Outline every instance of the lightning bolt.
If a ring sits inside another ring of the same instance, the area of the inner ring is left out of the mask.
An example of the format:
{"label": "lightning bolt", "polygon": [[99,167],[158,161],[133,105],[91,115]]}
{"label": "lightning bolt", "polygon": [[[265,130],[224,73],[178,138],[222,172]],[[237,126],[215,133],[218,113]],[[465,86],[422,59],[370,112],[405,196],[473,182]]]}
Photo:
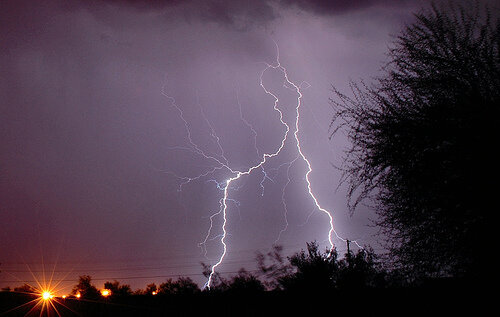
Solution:
{"label": "lightning bolt", "polygon": [[[305,176],[308,193],[312,200],[315,208],[327,216],[329,222],[328,241],[332,251],[334,247],[333,236],[344,242],[348,240],[339,235],[334,228],[332,213],[321,206],[313,192],[310,177],[313,170],[310,162],[303,152],[299,136],[300,111],[302,104],[303,95],[301,89],[307,89],[310,85],[306,82],[296,84],[290,80],[287,70],[280,62],[280,53],[278,45],[274,41],[276,48],[276,60],[274,64],[262,63],[266,66],[261,72],[259,78],[259,84],[263,91],[274,99],[273,109],[279,114],[279,121],[285,128],[285,132],[277,149],[270,153],[260,153],[257,144],[257,133],[253,126],[244,118],[238,92],[236,92],[236,99],[239,109],[240,119],[250,130],[254,137],[254,146],[257,156],[261,158],[258,163],[243,170],[236,170],[230,167],[219,138],[214,128],[205,115],[200,105],[201,113],[211,132],[211,136],[217,145],[219,154],[215,155],[206,152],[193,141],[190,129],[181,107],[176,104],[175,98],[167,94],[164,86],[161,93],[171,102],[171,106],[177,110],[185,128],[189,147],[173,147],[179,150],[186,150],[213,162],[214,166],[201,174],[189,177],[172,174],[181,180],[178,191],[182,191],[183,186],[193,181],[198,180],[213,174],[217,171],[224,170],[228,171],[232,176],[221,182],[212,179],[208,181],[216,183],[217,187],[223,194],[219,201],[219,209],[210,216],[210,224],[205,238],[199,245],[208,260],[206,246],[207,242],[219,238],[223,249],[216,263],[211,267],[205,287],[210,289],[218,267],[223,263],[228,247],[226,241],[228,235],[227,228],[227,214],[229,201],[234,201],[238,207],[238,202],[230,198],[230,190],[238,190],[233,186],[234,182],[258,169],[262,171],[263,177],[260,183],[262,190],[261,195],[264,195],[264,183],[266,179],[273,181],[268,175],[264,167],[268,160],[277,156],[281,153],[287,142],[291,129],[290,125],[284,120],[284,114],[278,106],[280,102],[279,97],[265,86],[263,78],[266,72],[272,70],[279,71],[283,76],[283,87],[297,93],[293,131],[293,137],[297,155],[292,161],[281,164],[277,169],[279,173],[281,166],[287,166],[286,175],[288,180],[282,189],[281,199],[284,210],[284,225],[275,241],[276,244],[289,225],[287,216],[288,212],[285,196],[286,190],[291,181],[290,170],[293,164],[300,159],[305,162],[307,169]],[[213,230],[214,220],[217,216],[222,216],[222,234],[210,239]],[[352,242],[361,248],[357,241]],[[196,99],[199,105],[198,94]]]}
{"label": "lightning bolt", "polygon": [[[330,246],[330,251],[334,249],[334,244],[332,240],[332,235],[344,242],[348,241],[338,234],[334,227],[332,214],[320,205],[312,190],[311,182],[309,177],[312,171],[312,167],[310,162],[304,154],[301,147],[301,143],[298,135],[299,133],[300,110],[302,103],[302,99],[303,95],[301,91],[302,85],[307,85],[306,89],[311,85],[305,81],[299,85],[296,84],[290,80],[286,68],[281,65],[279,58],[279,48],[276,42],[274,42],[276,47],[277,53],[276,67],[272,66],[271,67],[278,69],[283,73],[285,79],[285,87],[290,87],[297,93],[297,105],[295,109],[296,114],[295,119],[295,125],[294,136],[296,141],[296,145],[298,153],[307,166],[307,171],[305,176],[308,192],[313,201],[316,208],[325,214],[329,218],[330,229],[328,235],[328,239]],[[360,248],[362,248],[357,241],[351,241],[354,243]]]}
{"label": "lightning bolt", "polygon": [[275,241],[274,240],[274,245],[277,245],[280,239],[281,239],[281,235],[287,230],[289,225],[288,220],[288,209],[285,197],[286,190],[291,181],[290,175],[290,171],[291,167],[299,157],[298,155],[295,159],[290,162],[288,162],[281,165],[288,165],[287,168],[286,177],[287,175],[287,180],[285,184],[282,189],[282,197],[281,195],[282,204],[284,211],[283,215],[284,221],[285,223],[283,227],[280,231]]}
{"label": "lightning bolt", "polygon": [[279,147],[275,152],[263,154],[262,159],[258,164],[249,168],[245,171],[238,171],[235,176],[228,179],[224,188],[224,195],[222,201],[223,206],[222,207],[223,222],[222,229],[223,233],[220,241],[223,246],[223,251],[217,262],[212,267],[207,281],[204,287],[210,289],[213,278],[217,268],[223,261],[227,251],[227,246],[226,241],[227,231],[226,227],[227,223],[227,208],[228,192],[230,184],[234,181],[245,175],[251,174],[253,170],[260,168],[267,162],[267,160],[276,156],[281,152],[285,145],[291,127],[283,120],[283,112],[278,108],[279,98],[265,87],[263,83],[263,77],[266,71],[272,68],[275,69],[279,66],[279,59],[277,66],[274,66],[266,63],[266,68],[260,73],[260,85],[265,93],[273,97],[275,101],[273,109],[279,113],[279,119],[282,125],[286,126],[286,131]]}

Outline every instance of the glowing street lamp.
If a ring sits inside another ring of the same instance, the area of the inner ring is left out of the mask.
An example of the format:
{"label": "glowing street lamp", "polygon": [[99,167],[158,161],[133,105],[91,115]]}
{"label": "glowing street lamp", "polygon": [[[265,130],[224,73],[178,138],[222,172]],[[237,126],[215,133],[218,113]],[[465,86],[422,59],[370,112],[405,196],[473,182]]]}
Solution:
{"label": "glowing street lamp", "polygon": [[42,294],[42,299],[46,301],[52,299],[53,297],[53,295],[48,291],[44,291]]}
{"label": "glowing street lamp", "polygon": [[111,293],[111,291],[107,289],[103,289],[101,292],[101,295],[104,297],[108,297]]}

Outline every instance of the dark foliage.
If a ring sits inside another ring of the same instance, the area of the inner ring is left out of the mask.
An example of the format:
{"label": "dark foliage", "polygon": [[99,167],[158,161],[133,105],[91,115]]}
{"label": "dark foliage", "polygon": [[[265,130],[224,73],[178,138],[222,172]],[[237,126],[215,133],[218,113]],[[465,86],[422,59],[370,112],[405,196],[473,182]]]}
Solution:
{"label": "dark foliage", "polygon": [[79,277],[79,281],[77,285],[73,288],[72,293],[76,295],[76,294],[80,294],[82,299],[86,299],[95,300],[100,298],[100,293],[97,288],[93,285],[91,283],[92,278],[88,275],[84,275]]}
{"label": "dark foliage", "polygon": [[345,290],[350,289],[356,290],[368,288],[381,288],[388,287],[391,277],[382,265],[372,249],[367,247],[367,248],[359,250],[355,253],[351,252],[346,253],[344,259],[338,261],[339,271],[336,282],[337,288]]}
{"label": "dark foliage", "polygon": [[153,293],[157,293],[158,291],[157,285],[154,283],[150,283],[152,284],[148,284],[144,292],[144,294],[152,295]]}
{"label": "dark foliage", "polygon": [[[204,290],[214,294],[219,294],[223,293],[227,294],[240,295],[246,294],[247,295],[257,294],[262,292],[266,290],[265,284],[256,276],[242,268],[238,271],[238,274],[229,278],[225,278],[216,273],[213,275],[210,289],[206,288]],[[203,274],[207,277],[209,276],[211,271],[210,267],[205,264],[202,264],[204,268]]]}
{"label": "dark foliage", "polygon": [[169,278],[166,282],[160,284],[158,290],[158,294],[163,295],[171,295],[175,294],[180,295],[190,295],[195,294],[200,292],[199,286],[188,277],[181,277],[175,281]]}
{"label": "dark foliage", "polygon": [[372,86],[352,84],[353,97],[348,97],[335,89],[337,99],[331,100],[337,112],[332,123],[333,134],[346,126],[352,146],[347,153],[344,166],[345,178],[350,184],[351,211],[364,199],[371,201],[378,212],[380,225],[390,244],[391,254],[398,264],[416,277],[448,276],[476,278],[487,271],[488,259],[479,255],[486,254],[493,215],[495,181],[498,176],[496,160],[493,151],[497,141],[500,99],[500,22],[491,18],[488,11],[473,6],[443,9],[435,7],[415,15],[416,21],[407,27],[397,38],[389,54],[391,62],[384,67],[384,74]]}
{"label": "dark foliage", "polygon": [[112,298],[130,296],[132,293],[132,289],[131,291],[130,285],[124,284],[120,285],[120,282],[116,281],[110,282],[109,281],[104,283],[104,288],[110,291],[112,293],[110,294]]}
{"label": "dark foliage", "polygon": [[252,294],[256,294],[264,291],[265,287],[263,283],[254,275],[241,268],[237,275],[233,277],[227,281],[224,281],[223,286],[225,292],[238,295],[244,294],[248,295]]}
{"label": "dark foliage", "polygon": [[258,267],[267,289],[274,290],[283,290],[283,285],[279,281],[285,277],[293,273],[293,267],[288,263],[286,258],[282,254],[283,248],[279,245],[275,245],[267,254],[257,253],[257,257]]}
{"label": "dark foliage", "polygon": [[284,290],[292,291],[321,292],[332,290],[336,287],[336,283],[339,272],[339,263],[337,257],[337,253],[334,249],[331,253],[327,251],[323,253],[319,251],[317,243],[307,243],[307,252],[303,251],[292,256],[289,259],[290,264],[294,271],[292,274],[288,274],[279,278],[278,281]]}
{"label": "dark foliage", "polygon": [[288,265],[275,259],[282,259],[279,248],[268,254],[267,258],[272,264],[266,265],[266,256],[262,255],[258,256],[260,270],[264,276],[270,278],[273,283],[268,284],[276,290],[299,293],[328,293],[337,290],[360,289],[377,287],[381,288],[386,286],[386,274],[371,249],[360,249],[355,254],[351,252],[347,253],[343,259],[339,259],[335,249],[321,252],[316,242],[307,243],[307,251],[302,250],[288,258]]}
{"label": "dark foliage", "polygon": [[[25,284],[19,287],[15,287],[14,290],[16,292],[31,294],[32,293],[37,293],[36,289],[31,286],[27,284]],[[10,288],[9,289],[10,291]]]}
{"label": "dark foliage", "polygon": [[237,275],[232,277],[229,281],[224,281],[224,291],[230,294],[240,295],[244,294],[249,295],[253,294],[257,294],[265,290],[264,284],[254,275],[248,272],[244,269],[240,269]]}

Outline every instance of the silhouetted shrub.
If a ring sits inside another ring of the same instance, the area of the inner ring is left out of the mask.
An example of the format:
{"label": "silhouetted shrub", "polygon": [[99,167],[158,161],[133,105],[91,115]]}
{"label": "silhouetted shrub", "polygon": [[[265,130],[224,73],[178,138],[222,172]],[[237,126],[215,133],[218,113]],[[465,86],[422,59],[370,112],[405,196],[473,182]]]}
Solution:
{"label": "silhouetted shrub", "polygon": [[77,285],[73,288],[72,293],[76,295],[76,294],[80,294],[81,298],[84,299],[88,299],[95,300],[100,298],[100,293],[97,288],[93,285],[91,283],[91,277],[88,275],[83,275],[79,277],[79,281]]}
{"label": "silhouetted shrub", "polygon": [[26,293],[35,293],[37,292],[36,289],[31,286],[27,284],[23,284],[23,285],[19,287],[15,287],[14,290],[15,292]]}
{"label": "silhouetted shrub", "polygon": [[[279,265],[275,265],[276,261],[270,265],[264,265],[265,256],[261,255],[258,256],[261,271],[264,276],[271,277],[274,281],[268,285],[274,285],[273,290],[281,290],[291,292],[311,293],[322,292],[329,292],[339,289],[353,289],[372,288],[376,287],[381,288],[387,286],[386,277],[387,273],[379,263],[375,254],[372,249],[368,248],[358,250],[357,253],[348,252],[343,259],[339,259],[336,249],[321,252],[316,242],[307,243],[307,251],[302,250],[288,258],[288,263],[278,261]],[[279,260],[279,257],[272,253],[267,255]]]}
{"label": "silhouetted shrub", "polygon": [[111,298],[124,297],[132,295],[132,291],[130,287],[130,285],[124,284],[120,285],[120,282],[116,281],[110,282],[108,281],[104,283],[104,289],[108,290],[111,292],[110,296]]}
{"label": "silhouetted shrub", "polygon": [[179,277],[176,281],[169,279],[165,282],[160,284],[158,290],[158,294],[165,295],[171,295],[175,294],[180,295],[190,295],[195,294],[201,292],[197,284],[193,282],[191,278],[187,277]]}
{"label": "silhouetted shrub", "polygon": [[232,277],[230,280],[226,282],[225,291],[234,294],[256,294],[264,291],[265,289],[264,284],[254,275],[241,268],[237,275]]}
{"label": "silhouetted shrub", "polygon": [[493,150],[500,121],[500,22],[492,20],[487,10],[468,6],[464,7],[434,8],[415,14],[416,21],[399,34],[389,54],[391,60],[384,68],[385,74],[371,86],[352,84],[353,97],[348,97],[335,89],[337,99],[331,101],[337,110],[332,124],[333,134],[345,126],[352,146],[346,154],[344,166],[345,178],[350,180],[349,194],[351,211],[363,198],[371,201],[379,216],[377,224],[381,226],[398,269],[405,270],[416,278],[443,276],[480,276],[491,267],[490,260],[480,255],[487,253],[494,211],[490,207],[495,205],[494,181],[498,175]]}

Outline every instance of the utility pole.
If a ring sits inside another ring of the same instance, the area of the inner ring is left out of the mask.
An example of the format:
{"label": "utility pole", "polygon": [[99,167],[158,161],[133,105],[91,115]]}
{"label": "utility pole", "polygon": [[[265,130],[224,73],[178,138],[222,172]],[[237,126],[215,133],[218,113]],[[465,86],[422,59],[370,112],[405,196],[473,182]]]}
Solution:
{"label": "utility pole", "polygon": [[350,254],[350,240],[346,239],[347,249],[347,253]]}

